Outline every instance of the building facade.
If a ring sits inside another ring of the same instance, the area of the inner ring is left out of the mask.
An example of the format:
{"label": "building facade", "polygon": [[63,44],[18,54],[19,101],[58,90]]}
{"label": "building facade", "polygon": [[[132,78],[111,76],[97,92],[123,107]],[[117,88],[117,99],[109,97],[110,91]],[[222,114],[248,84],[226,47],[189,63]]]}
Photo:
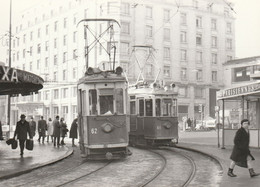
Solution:
{"label": "building facade", "polygon": [[[21,112],[37,118],[42,115],[46,118],[61,115],[69,124],[77,115],[77,80],[83,76],[86,68],[85,55],[84,24],[77,24],[81,20],[87,18],[109,18],[117,20],[121,25],[120,29],[115,26],[114,36],[115,40],[114,44],[117,48],[116,59],[116,64],[124,68],[130,82],[136,82],[140,71],[133,55],[133,45],[153,46],[153,58],[145,63],[140,61],[145,68],[143,73],[146,80],[153,80],[158,74],[158,80],[164,84],[175,83],[179,91],[179,121],[184,116],[199,119],[203,116],[213,116],[216,103],[216,91],[223,88],[224,84],[223,63],[234,58],[235,54],[235,42],[234,17],[230,8],[231,5],[219,0],[212,1],[208,0],[187,0],[178,2],[170,0],[142,0],[135,3],[130,0],[62,0],[46,1],[40,5],[24,11],[15,22],[14,33],[15,37],[12,42],[12,63],[14,67],[33,72],[41,76],[45,79],[44,87],[38,94],[24,97],[20,96],[12,98],[12,114],[14,118]],[[99,44],[93,47],[89,55],[89,66],[96,66],[103,67],[108,63],[103,46],[109,46],[106,40],[100,40]],[[106,23],[94,23],[89,23],[93,28],[93,32],[102,33],[106,27]],[[147,58],[147,50],[141,50],[137,52]]]}

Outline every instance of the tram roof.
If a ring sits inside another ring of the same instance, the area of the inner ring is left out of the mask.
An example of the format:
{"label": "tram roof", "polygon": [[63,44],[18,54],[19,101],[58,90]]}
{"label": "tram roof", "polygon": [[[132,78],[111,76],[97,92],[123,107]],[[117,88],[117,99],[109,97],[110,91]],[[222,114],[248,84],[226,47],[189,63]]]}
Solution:
{"label": "tram roof", "polygon": [[97,74],[87,75],[87,74],[78,81],[78,84],[87,83],[94,83],[111,82],[126,82],[126,78],[124,76],[116,74],[116,73],[108,71],[102,71],[102,72]]}
{"label": "tram roof", "polygon": [[146,87],[144,88],[129,88],[128,93],[130,95],[145,95],[143,96],[148,95],[171,95],[176,96],[179,94],[173,90],[170,89],[166,90],[162,88],[154,88]]}

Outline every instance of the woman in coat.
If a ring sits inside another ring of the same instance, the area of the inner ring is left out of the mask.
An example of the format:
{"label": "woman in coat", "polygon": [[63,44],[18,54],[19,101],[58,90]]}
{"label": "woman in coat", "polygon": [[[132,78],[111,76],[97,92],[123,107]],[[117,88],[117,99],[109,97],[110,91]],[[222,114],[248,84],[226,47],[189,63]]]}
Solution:
{"label": "woman in coat", "polygon": [[61,118],[60,122],[61,128],[61,133],[60,131],[62,139],[61,141],[61,145],[65,145],[64,140],[65,137],[68,131],[66,123],[64,122],[64,118]]}
{"label": "woman in coat", "polygon": [[249,126],[249,120],[247,119],[243,119],[241,122],[241,127],[236,133],[234,140],[234,147],[231,155],[230,158],[232,160],[228,171],[228,176],[232,177],[236,177],[236,176],[233,172],[235,165],[237,165],[241,167],[244,167],[249,169],[250,176],[253,177],[259,175],[254,172],[251,161],[256,159],[251,155],[249,148],[249,138],[250,138],[248,126]]}
{"label": "woman in coat", "polygon": [[74,139],[77,139],[77,134],[78,134],[77,130],[78,126],[77,122],[77,118],[73,120],[70,130],[70,136],[68,137],[72,138],[72,147],[76,147],[75,142],[74,144]]}
{"label": "woman in coat", "polygon": [[47,124],[47,142],[49,142],[49,137],[51,137],[51,141],[53,142],[53,127],[52,120],[53,119],[49,118]]}

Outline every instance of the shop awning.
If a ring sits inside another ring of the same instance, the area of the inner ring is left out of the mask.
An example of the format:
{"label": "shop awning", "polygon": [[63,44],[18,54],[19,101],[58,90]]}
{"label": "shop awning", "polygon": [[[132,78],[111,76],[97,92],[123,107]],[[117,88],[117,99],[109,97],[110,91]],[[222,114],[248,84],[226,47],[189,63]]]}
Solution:
{"label": "shop awning", "polygon": [[236,100],[241,99],[242,96],[244,96],[248,98],[252,97],[253,98],[260,98],[260,82],[253,82],[255,83],[247,84],[242,86],[230,88],[228,89],[224,89],[217,92],[217,100],[226,99],[232,100]]}
{"label": "shop awning", "polygon": [[41,77],[29,72],[13,68],[10,68],[6,66],[0,66],[0,95],[15,95],[19,94],[24,95],[29,95],[34,92],[38,92],[38,90],[42,89],[44,80]]}

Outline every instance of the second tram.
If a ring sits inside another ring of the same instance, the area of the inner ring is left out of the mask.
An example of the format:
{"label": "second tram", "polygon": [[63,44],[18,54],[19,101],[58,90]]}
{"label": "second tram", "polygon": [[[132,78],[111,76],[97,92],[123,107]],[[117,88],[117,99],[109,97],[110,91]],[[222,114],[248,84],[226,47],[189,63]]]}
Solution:
{"label": "second tram", "polygon": [[129,88],[130,106],[130,135],[129,140],[131,145],[174,145],[174,143],[178,142],[178,130],[177,107],[177,93],[174,88],[175,86],[174,84],[167,86],[163,87],[155,83],[149,84],[143,82]]}

